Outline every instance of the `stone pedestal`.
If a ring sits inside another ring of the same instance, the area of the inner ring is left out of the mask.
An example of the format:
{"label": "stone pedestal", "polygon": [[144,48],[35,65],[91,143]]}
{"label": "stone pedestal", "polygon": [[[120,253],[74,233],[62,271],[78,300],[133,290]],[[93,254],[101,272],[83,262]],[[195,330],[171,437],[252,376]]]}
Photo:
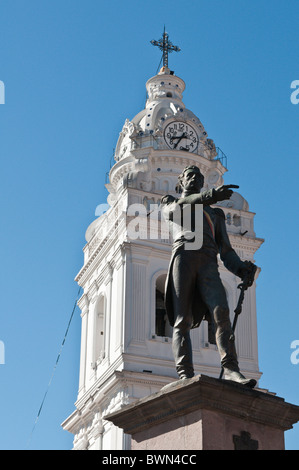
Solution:
{"label": "stone pedestal", "polygon": [[189,379],[175,382],[165,387],[159,392],[139,400],[105,417],[119,427],[132,436],[131,450],[280,450],[284,450],[284,432],[292,427],[299,419],[299,406],[287,403],[283,399],[273,394],[256,389],[250,389],[240,385],[202,375]]}

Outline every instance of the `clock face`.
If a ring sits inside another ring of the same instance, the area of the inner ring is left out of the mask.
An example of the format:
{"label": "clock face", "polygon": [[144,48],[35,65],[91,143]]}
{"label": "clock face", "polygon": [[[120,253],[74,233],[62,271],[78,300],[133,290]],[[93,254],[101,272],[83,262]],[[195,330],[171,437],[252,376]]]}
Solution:
{"label": "clock face", "polygon": [[199,140],[198,135],[194,128],[190,124],[183,122],[177,121],[173,121],[166,126],[164,132],[164,138],[170,149],[191,152],[193,152],[197,149]]}

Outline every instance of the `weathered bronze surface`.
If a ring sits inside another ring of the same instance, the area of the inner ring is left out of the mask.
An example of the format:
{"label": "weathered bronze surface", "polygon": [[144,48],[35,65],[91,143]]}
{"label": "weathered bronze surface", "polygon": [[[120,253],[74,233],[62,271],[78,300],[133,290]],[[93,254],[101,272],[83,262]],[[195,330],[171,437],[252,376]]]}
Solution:
{"label": "weathered bronze surface", "polygon": [[[229,199],[237,185],[223,185],[218,188],[200,192],[203,186],[204,179],[199,169],[195,166],[185,168],[179,178],[182,191],[181,197],[177,199],[169,195],[163,197],[161,203],[164,217],[169,223],[173,232],[178,234],[173,243],[173,250],[166,282],[165,300],[166,310],[170,323],[173,328],[173,339],[172,344],[175,363],[179,378],[184,379],[193,377],[194,373],[190,335],[191,328],[198,327],[203,319],[208,320],[210,325],[210,330],[214,331],[225,379],[237,382],[252,387],[256,386],[256,381],[252,379],[247,379],[240,373],[235,346],[234,336],[229,315],[229,309],[225,291],[219,275],[217,260],[218,252],[226,268],[234,274],[252,284],[255,271],[253,263],[249,261],[242,261],[232,247],[226,229],[224,212],[219,208],[209,207],[219,201]],[[203,204],[203,241],[202,246],[199,250],[190,249],[192,240],[184,235],[184,231],[177,229],[177,211],[181,211],[187,204],[191,205],[191,232],[195,230],[194,214],[197,204]]]}

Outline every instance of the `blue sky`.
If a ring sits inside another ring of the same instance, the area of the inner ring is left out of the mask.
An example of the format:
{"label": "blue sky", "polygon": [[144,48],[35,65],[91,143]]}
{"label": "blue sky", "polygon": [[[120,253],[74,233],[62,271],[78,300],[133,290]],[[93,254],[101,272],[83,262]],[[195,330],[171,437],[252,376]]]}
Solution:
{"label": "blue sky", "polygon": [[[256,213],[255,228],[257,236],[266,239],[256,256],[256,263],[262,268],[257,289],[259,360],[263,375],[259,385],[283,397],[287,401],[298,405],[299,365],[291,362],[291,343],[299,338],[297,295],[298,277],[297,218],[299,141],[298,136],[299,106],[291,103],[291,82],[299,79],[299,1],[255,0],[165,1],[37,0],[0,0],[0,79],[5,85],[5,105],[0,105],[1,245],[1,286],[0,339],[5,347],[5,364],[0,365],[1,398],[0,403],[0,449],[25,449],[52,372],[78,291],[74,278],[82,265],[85,229],[94,220],[96,205],[106,202],[105,176],[110,167],[110,160],[125,119],[134,117],[145,105],[145,82],[155,74],[160,61],[160,52],[150,44],[150,39],[159,39],[165,24],[171,40],[181,48],[181,52],[169,55],[170,68],[187,83],[183,101],[201,120],[209,135],[228,157],[228,171],[224,182],[239,184],[241,193],[249,202],[250,210]],[[74,409],[78,386],[80,339],[80,313],[77,309],[40,417],[30,442],[30,449],[71,449],[72,436],[61,429],[60,424]],[[298,425],[286,433],[286,448],[299,450],[299,429]]]}

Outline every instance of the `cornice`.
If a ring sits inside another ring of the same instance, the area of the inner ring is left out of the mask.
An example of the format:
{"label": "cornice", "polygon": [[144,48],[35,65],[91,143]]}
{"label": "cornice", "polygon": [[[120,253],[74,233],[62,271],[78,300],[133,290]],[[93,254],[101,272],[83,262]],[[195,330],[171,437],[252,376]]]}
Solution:
{"label": "cornice", "polygon": [[259,248],[264,242],[264,239],[260,238],[252,237],[246,237],[239,234],[235,234],[228,232],[229,238],[234,249],[248,250],[254,252],[256,252]]}
{"label": "cornice", "polygon": [[227,170],[220,161],[215,159],[211,160],[204,156],[200,154],[191,153],[185,152],[179,150],[159,149],[153,149],[149,156],[152,162],[153,163],[159,161],[166,161],[173,162],[181,167],[192,165],[200,166],[200,167],[204,174],[206,172],[212,168],[217,168],[221,174],[224,174]]}
{"label": "cornice", "polygon": [[285,402],[282,398],[260,391],[247,388],[239,384],[202,375],[183,381],[177,381],[163,388],[159,392],[148,397],[142,398],[133,403],[128,405],[117,411],[103,417],[123,429],[125,433],[134,434],[178,416],[183,416],[201,409],[214,410],[218,413],[236,417],[244,421],[256,423],[260,425],[270,426],[284,431],[291,428],[299,420],[299,407]]}
{"label": "cornice", "polygon": [[89,275],[91,275],[100,262],[108,255],[111,263],[116,264],[113,260],[115,254],[115,249],[111,253],[111,248],[115,243],[117,239],[120,247],[124,244],[124,239],[120,239],[116,236],[119,232],[119,228],[117,226],[113,231],[113,233],[106,234],[106,236],[100,241],[98,246],[81,269],[75,278],[75,280],[80,286],[84,285]]}
{"label": "cornice", "polygon": [[[115,362],[94,384],[75,404],[76,410],[62,423],[62,427],[75,435],[81,427],[85,427],[90,424],[94,417],[95,413],[100,411],[102,407],[101,403],[105,401],[108,395],[121,386],[122,390],[131,385],[156,386],[154,387],[160,388],[173,381],[173,377],[163,376],[161,375],[130,371],[125,370],[119,371],[114,369],[119,366]],[[133,399],[131,396],[130,401]]]}

